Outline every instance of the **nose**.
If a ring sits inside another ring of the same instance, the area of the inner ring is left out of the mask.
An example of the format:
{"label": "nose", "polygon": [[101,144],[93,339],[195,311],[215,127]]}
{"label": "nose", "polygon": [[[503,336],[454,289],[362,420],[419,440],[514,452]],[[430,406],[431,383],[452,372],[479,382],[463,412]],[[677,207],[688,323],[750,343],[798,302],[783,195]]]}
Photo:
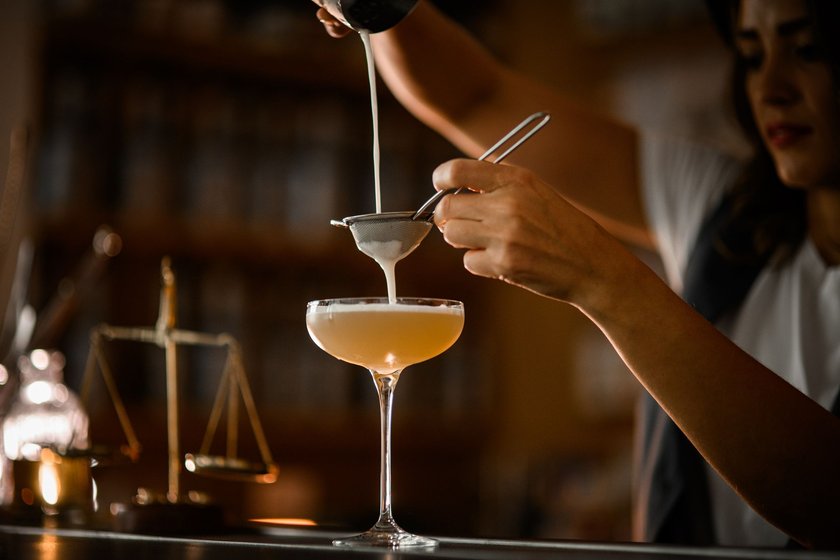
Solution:
{"label": "nose", "polygon": [[755,82],[756,92],[760,102],[770,105],[784,105],[792,103],[797,99],[799,94],[792,76],[792,70],[782,54],[777,52],[767,53],[764,63],[756,71]]}

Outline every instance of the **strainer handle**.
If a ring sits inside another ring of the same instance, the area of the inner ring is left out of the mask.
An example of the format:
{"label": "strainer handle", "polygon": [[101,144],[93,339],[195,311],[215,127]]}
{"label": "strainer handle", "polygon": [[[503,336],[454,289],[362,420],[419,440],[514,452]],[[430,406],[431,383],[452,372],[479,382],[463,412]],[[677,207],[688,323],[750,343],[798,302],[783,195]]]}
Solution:
{"label": "strainer handle", "polygon": [[[497,157],[491,163],[497,163],[501,161],[547,124],[551,117],[549,113],[545,112],[537,112],[526,118],[497,142],[478,158],[478,161],[484,161],[498,150],[509,142],[513,138],[529,126],[534,125]],[[441,198],[449,194],[455,194],[463,190],[465,187],[459,187],[438,191],[431,196],[415,213],[412,217],[412,221],[420,218],[429,208],[433,208]],[[430,219],[434,215],[430,213],[425,219]]]}
{"label": "strainer handle", "polygon": [[529,130],[524,134],[506,150],[493,160],[493,164],[501,161],[548,123],[551,117],[549,113],[545,112],[538,112],[529,116],[509,132],[481,156],[477,160],[482,161],[488,158],[524,129],[533,123],[539,121]]}

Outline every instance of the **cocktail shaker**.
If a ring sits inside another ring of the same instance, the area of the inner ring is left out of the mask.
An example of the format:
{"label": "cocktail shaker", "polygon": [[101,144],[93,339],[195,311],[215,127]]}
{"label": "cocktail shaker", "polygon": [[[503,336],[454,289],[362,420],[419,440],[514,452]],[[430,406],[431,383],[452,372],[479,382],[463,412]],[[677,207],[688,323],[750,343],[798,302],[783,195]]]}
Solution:
{"label": "cocktail shaker", "polygon": [[371,33],[377,33],[391,28],[409,14],[416,5],[419,0],[318,0],[318,3],[332,15],[349,27],[357,31],[367,31]]}

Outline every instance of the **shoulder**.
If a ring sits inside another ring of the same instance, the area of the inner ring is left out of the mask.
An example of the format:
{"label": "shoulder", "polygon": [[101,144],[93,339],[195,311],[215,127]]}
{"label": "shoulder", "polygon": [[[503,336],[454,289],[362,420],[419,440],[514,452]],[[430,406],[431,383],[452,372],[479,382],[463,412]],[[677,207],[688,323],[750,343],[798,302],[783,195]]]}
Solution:
{"label": "shoulder", "polygon": [[653,233],[668,279],[672,286],[679,289],[682,283],[682,273],[686,265],[691,246],[704,219],[736,181],[744,167],[744,160],[736,153],[721,146],[676,135],[643,129],[639,134],[640,184],[648,222]]}

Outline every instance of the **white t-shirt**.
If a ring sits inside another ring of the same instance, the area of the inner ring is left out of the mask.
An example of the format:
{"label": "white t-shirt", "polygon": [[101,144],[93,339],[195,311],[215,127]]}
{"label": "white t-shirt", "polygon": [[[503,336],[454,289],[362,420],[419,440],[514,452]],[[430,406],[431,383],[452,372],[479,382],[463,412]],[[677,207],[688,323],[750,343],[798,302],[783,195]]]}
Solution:
{"label": "white t-shirt", "polygon": [[[765,267],[751,287],[741,307],[718,323],[717,327],[741,348],[795,387],[826,408],[830,408],[840,386],[840,266],[827,267],[808,238],[792,259],[779,268]],[[702,147],[682,140],[644,133],[641,142],[642,181],[648,220],[653,229],[668,282],[677,291],[681,291],[686,265],[700,225],[740,170],[738,161],[708,147]],[[737,546],[784,546],[788,537],[754,512],[713,470],[708,468],[714,523],[719,544]]]}

